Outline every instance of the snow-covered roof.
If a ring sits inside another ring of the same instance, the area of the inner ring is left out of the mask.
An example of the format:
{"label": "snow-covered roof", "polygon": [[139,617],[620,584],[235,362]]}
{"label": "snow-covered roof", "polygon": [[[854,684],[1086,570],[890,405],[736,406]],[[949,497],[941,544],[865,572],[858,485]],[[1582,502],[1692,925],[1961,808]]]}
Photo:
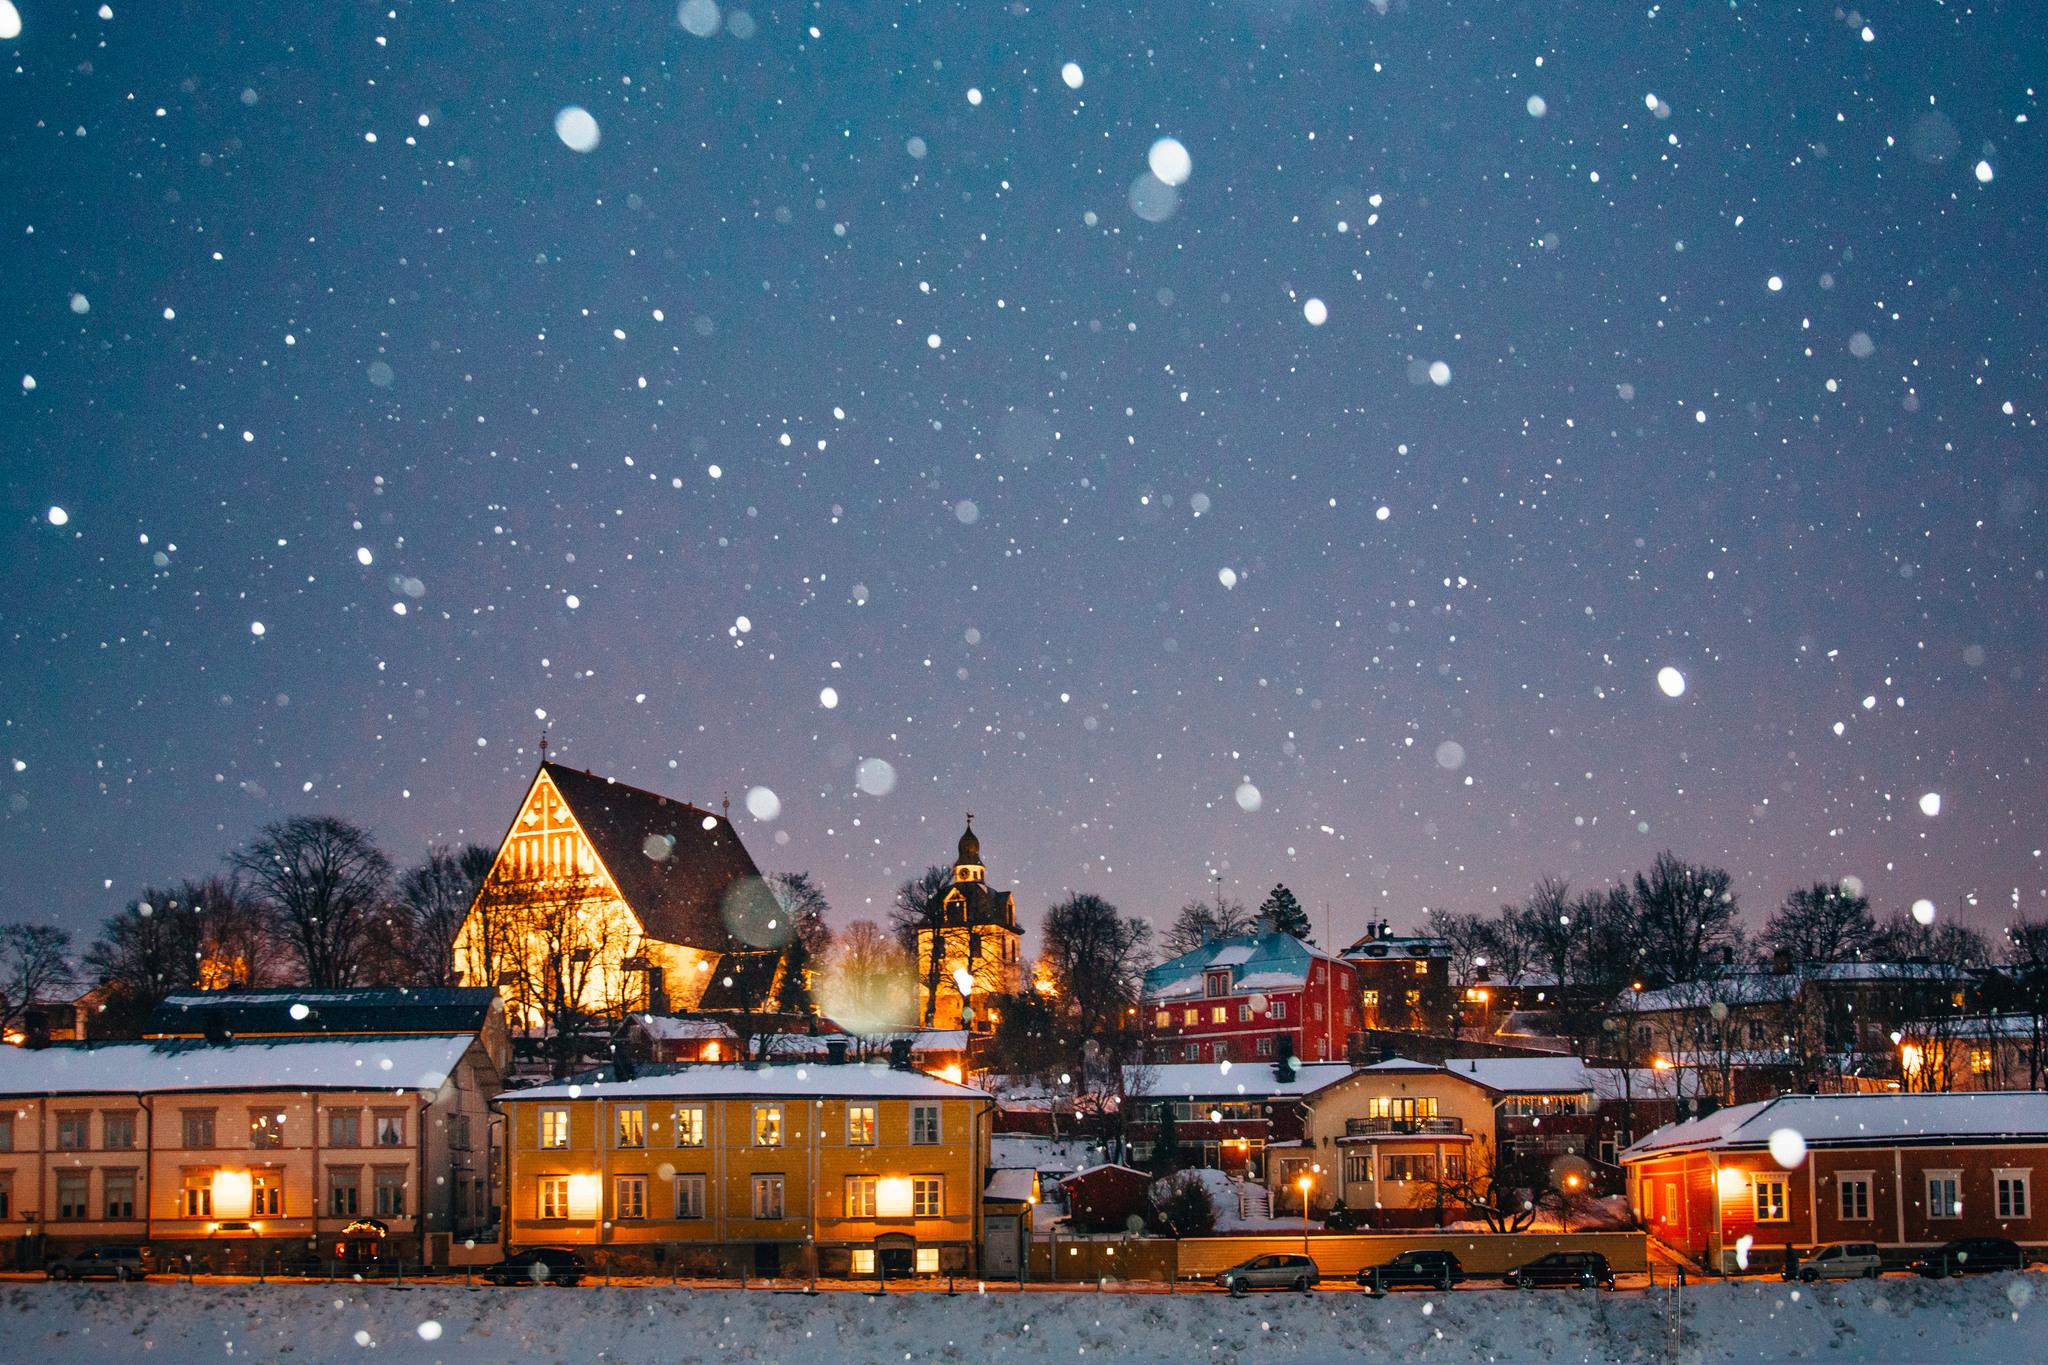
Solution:
{"label": "snow-covered roof", "polygon": [[1910,982],[1942,982],[1964,979],[1971,974],[1966,970],[1938,963],[1906,961],[1858,961],[1835,963],[1801,964],[1782,972],[1760,967],[1735,967],[1701,980],[1682,982],[1650,991],[1625,991],[1613,1002],[1616,1011],[1641,1013],[1697,1009],[1716,1001],[1732,1005],[1776,1003],[1795,998],[1809,983]]}
{"label": "snow-covered roof", "polygon": [[1026,1202],[1036,1194],[1038,1173],[1035,1168],[998,1168],[990,1171],[984,1190],[984,1199],[1005,1202]]}
{"label": "snow-covered roof", "polygon": [[1623,1161],[1705,1150],[1753,1150],[1767,1147],[1771,1134],[1785,1128],[1800,1133],[1808,1146],[1943,1145],[2008,1141],[2048,1142],[2048,1092],[1993,1091],[1932,1094],[1878,1093],[1785,1096],[1731,1107],[1655,1130],[1622,1153]]}
{"label": "snow-covered roof", "polygon": [[1105,1173],[1114,1173],[1135,1177],[1148,1183],[1153,1179],[1150,1174],[1119,1163],[1102,1163],[1077,1172],[1062,1179],[1061,1184],[1067,1185],[1083,1179]]}
{"label": "snow-covered roof", "polygon": [[944,1081],[925,1073],[895,1070],[883,1065],[850,1062],[841,1066],[822,1063],[758,1067],[718,1064],[642,1068],[632,1079],[622,1081],[599,1076],[508,1092],[498,1098],[507,1101],[585,1099],[670,1098],[807,1098],[811,1097],[969,1099],[993,1104],[993,1098],[981,1090]]}
{"label": "snow-covered roof", "polygon": [[94,1044],[60,1044],[38,1049],[0,1047],[0,1096],[127,1094],[285,1089],[439,1090],[476,1038],[474,1033],[388,1037],[292,1038],[218,1043],[186,1039]]}
{"label": "snow-covered roof", "polygon": [[1234,992],[1297,989],[1306,983],[1312,961],[1335,963],[1341,960],[1288,934],[1277,931],[1210,941],[1150,969],[1143,978],[1143,998],[1148,1004],[1205,995],[1205,973],[1212,969],[1229,968]]}
{"label": "snow-covered roof", "polygon": [[644,1014],[633,1015],[634,1022],[650,1037],[660,1041],[732,1041],[738,1036],[727,1024],[716,1020]]}
{"label": "snow-covered roof", "polygon": [[1287,1080],[1277,1078],[1273,1063],[1264,1062],[1179,1063],[1125,1068],[1127,1093],[1132,1098],[1262,1098],[1283,1095],[1299,1096],[1308,1094],[1352,1073],[1352,1066],[1343,1062],[1298,1062]]}
{"label": "snow-covered roof", "polygon": [[1597,1089],[1596,1072],[1600,1070],[1573,1056],[1541,1057],[1453,1059],[1444,1063],[1444,1069],[1498,1093],[1521,1094],[1547,1094],[1587,1092]]}

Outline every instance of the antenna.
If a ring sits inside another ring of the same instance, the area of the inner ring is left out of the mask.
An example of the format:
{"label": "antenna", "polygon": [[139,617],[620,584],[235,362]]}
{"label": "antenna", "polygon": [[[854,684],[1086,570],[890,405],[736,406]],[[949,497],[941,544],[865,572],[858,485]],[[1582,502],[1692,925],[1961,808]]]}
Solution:
{"label": "antenna", "polygon": [[730,809],[729,790],[722,795],[721,807],[726,823],[730,825]]}
{"label": "antenna", "polygon": [[544,728],[539,740],[539,750],[542,763],[546,763],[548,758],[549,744],[547,732]]}

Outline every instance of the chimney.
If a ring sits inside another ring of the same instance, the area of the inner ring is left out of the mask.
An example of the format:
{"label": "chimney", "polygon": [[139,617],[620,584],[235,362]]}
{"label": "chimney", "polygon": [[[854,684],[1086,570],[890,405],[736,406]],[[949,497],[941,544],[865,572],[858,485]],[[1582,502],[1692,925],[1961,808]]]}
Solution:
{"label": "chimney", "polygon": [[630,1042],[622,1037],[613,1041],[611,1045],[613,1080],[617,1082],[626,1082],[635,1079],[637,1075],[637,1060]]}
{"label": "chimney", "polygon": [[230,1043],[233,1037],[225,1012],[217,1009],[209,1009],[201,1012],[205,1040],[212,1045],[224,1045]]}
{"label": "chimney", "polygon": [[837,1066],[845,1065],[847,1058],[848,1044],[844,1037],[827,1039],[826,1044],[826,1057],[828,1065]]}
{"label": "chimney", "polygon": [[667,1015],[670,1011],[670,1005],[665,983],[665,968],[658,966],[649,966],[647,974],[648,1012],[655,1015]]}
{"label": "chimney", "polygon": [[911,1071],[912,1041],[907,1038],[896,1038],[889,1041],[889,1065],[891,1070],[903,1072]]}
{"label": "chimney", "polygon": [[51,1040],[50,1022],[48,1012],[41,1009],[31,1009],[24,1014],[24,1046],[29,1049],[39,1049],[47,1047]]}
{"label": "chimney", "polygon": [[1276,1080],[1284,1083],[1293,1079],[1299,1071],[1294,1059],[1294,1040],[1291,1034],[1283,1033],[1275,1036],[1273,1070]]}

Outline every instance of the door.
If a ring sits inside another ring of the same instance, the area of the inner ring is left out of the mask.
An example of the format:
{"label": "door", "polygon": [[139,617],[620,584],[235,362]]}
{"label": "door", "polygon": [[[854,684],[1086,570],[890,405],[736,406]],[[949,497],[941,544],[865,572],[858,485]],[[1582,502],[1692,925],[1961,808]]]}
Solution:
{"label": "door", "polygon": [[1019,1274],[1019,1218],[1013,1215],[990,1215],[985,1219],[984,1240],[982,1251],[981,1274],[987,1278],[1016,1278]]}
{"label": "door", "polygon": [[754,1263],[753,1274],[759,1278],[775,1278],[779,1276],[781,1268],[781,1247],[776,1243],[757,1243],[754,1248]]}

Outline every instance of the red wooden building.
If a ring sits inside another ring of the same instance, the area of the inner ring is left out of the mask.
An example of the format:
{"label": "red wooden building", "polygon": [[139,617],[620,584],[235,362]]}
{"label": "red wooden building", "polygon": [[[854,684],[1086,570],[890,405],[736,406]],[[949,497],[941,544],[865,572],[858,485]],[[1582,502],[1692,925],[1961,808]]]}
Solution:
{"label": "red wooden building", "polygon": [[1146,1048],[1147,1060],[1156,1063],[1268,1062],[1293,1055],[1306,1061],[1341,1060],[1357,1022],[1358,988],[1353,966],[1283,932],[1214,940],[1154,968],[1145,974],[1142,1009],[1152,1032]]}
{"label": "red wooden building", "polygon": [[2033,1197],[2031,1175],[2040,1170],[2048,1180],[2048,1092],[1974,1092],[1935,1094],[1844,1094],[1788,1096],[1729,1108],[1656,1130],[1621,1154],[1638,1218],[1661,1241],[1722,1272],[1780,1268],[1786,1246],[1806,1248],[1831,1241],[1866,1241],[1897,1252],[1933,1247],[1962,1236],[1996,1236],[2037,1248],[2048,1243],[2048,1220]]}

